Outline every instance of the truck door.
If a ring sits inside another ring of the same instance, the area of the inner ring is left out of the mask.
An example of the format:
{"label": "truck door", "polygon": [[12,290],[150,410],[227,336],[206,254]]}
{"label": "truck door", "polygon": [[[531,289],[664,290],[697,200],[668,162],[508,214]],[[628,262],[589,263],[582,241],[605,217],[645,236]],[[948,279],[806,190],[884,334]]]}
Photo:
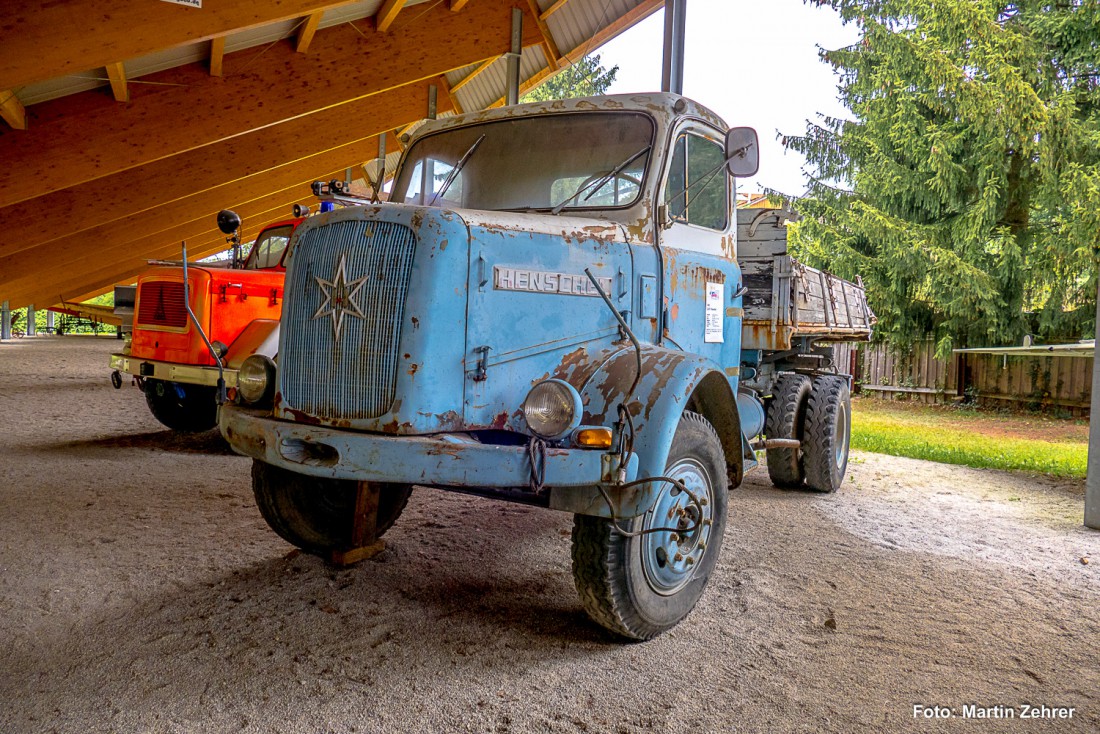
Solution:
{"label": "truck door", "polygon": [[740,298],[734,298],[741,286],[740,271],[735,260],[735,223],[731,221],[732,187],[725,170],[723,135],[708,126],[689,122],[680,127],[675,136],[660,202],[665,228],[661,233],[664,274],[665,340],[668,345],[708,357],[724,367],[728,377],[735,378],[740,360],[740,320],[737,316]]}

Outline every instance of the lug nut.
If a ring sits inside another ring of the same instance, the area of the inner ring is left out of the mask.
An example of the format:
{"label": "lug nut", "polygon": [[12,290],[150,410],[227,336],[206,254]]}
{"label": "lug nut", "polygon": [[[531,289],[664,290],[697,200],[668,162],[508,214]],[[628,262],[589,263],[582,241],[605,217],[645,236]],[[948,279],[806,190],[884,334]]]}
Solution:
{"label": "lug nut", "polygon": [[[674,560],[677,562],[683,561],[683,556],[681,553],[677,552],[674,557]],[[690,558],[689,561],[690,563]]]}
{"label": "lug nut", "polygon": [[698,547],[700,551],[705,551],[706,549],[706,543],[704,542],[699,542]]}
{"label": "lug nut", "polygon": [[687,557],[686,560],[686,564],[690,566],[694,564],[694,557]]}

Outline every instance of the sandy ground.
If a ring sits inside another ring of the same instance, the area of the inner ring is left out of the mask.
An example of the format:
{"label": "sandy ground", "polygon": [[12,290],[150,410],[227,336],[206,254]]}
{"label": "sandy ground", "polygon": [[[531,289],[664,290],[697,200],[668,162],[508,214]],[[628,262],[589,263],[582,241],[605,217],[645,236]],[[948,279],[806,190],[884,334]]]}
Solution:
{"label": "sandy ground", "polygon": [[[1100,727],[1100,533],[1081,528],[1083,484],[864,454],[855,456],[847,486],[833,497],[779,491],[756,473],[731,498],[731,520],[717,573],[697,609],[677,629],[647,644],[620,644],[587,620],[574,592],[569,565],[570,516],[418,488],[380,556],[346,571],[296,553],[265,527],[251,499],[248,460],[229,454],[215,434],[179,439],[153,421],[137,388],[111,389],[106,363],[118,341],[67,336],[0,343],[0,717],[0,733],[43,732],[612,732],[1097,731]],[[966,706],[1073,706],[1072,720],[961,720]],[[953,719],[914,719],[914,704],[953,708]]]}

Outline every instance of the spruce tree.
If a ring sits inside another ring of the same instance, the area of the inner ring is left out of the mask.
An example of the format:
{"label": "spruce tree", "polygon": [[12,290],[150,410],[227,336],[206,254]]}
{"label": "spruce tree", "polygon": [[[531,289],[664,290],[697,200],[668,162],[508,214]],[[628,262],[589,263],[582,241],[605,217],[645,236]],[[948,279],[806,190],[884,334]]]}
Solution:
{"label": "spruce tree", "polygon": [[1100,113],[1097,90],[1100,79],[1100,11],[1096,0],[1010,3],[987,0],[809,0],[832,7],[863,32],[856,45],[820,54],[840,74],[839,94],[852,112],[851,119],[823,118],[784,143],[805,155],[813,170],[810,189],[795,205],[804,218],[792,230],[794,252],[806,261],[850,278],[862,275],[883,336],[897,344],[934,334],[941,356],[953,347],[1017,343],[1026,332],[1053,339],[1080,335],[1093,327],[1100,225]]}
{"label": "spruce tree", "polygon": [[606,70],[601,64],[601,55],[596,54],[586,56],[579,61],[567,67],[523,96],[521,102],[546,101],[598,95],[603,94],[614,81],[618,71],[618,65]]}

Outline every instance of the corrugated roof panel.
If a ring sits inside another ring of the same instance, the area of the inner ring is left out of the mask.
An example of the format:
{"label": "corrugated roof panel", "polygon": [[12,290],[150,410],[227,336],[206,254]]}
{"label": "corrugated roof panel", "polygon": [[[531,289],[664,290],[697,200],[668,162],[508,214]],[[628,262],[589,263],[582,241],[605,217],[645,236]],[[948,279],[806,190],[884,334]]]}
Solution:
{"label": "corrugated roof panel", "polygon": [[[547,19],[546,23],[561,53],[567,54],[603,30],[641,4],[638,0],[571,0]],[[655,53],[661,53],[658,48]]]}
{"label": "corrugated roof panel", "polygon": [[[503,56],[457,92],[456,95],[465,112],[485,109],[506,95],[507,83],[507,60]],[[533,46],[523,50],[520,67],[522,81],[527,80],[547,66],[547,61],[542,46]]]}

